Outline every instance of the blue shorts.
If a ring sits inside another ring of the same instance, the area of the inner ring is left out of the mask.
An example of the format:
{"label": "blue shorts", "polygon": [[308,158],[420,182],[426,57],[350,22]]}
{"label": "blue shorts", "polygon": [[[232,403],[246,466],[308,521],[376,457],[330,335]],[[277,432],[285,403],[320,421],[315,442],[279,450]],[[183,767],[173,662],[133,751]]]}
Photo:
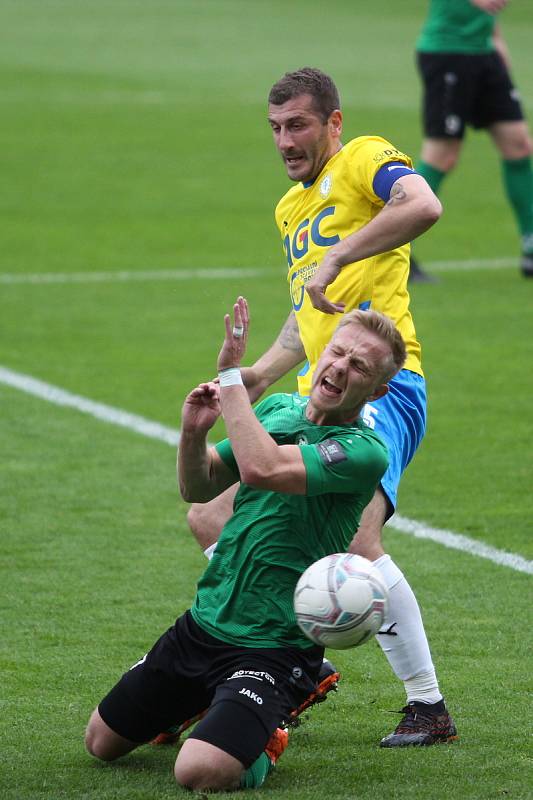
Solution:
{"label": "blue shorts", "polygon": [[366,404],[360,412],[364,422],[377,433],[387,446],[389,457],[389,466],[382,479],[381,486],[390,504],[387,519],[393,514],[396,507],[398,487],[401,476],[414,455],[425,433],[426,425],[426,400],[425,379],[420,375],[404,368],[389,382],[389,392],[379,400]]}
{"label": "blue shorts", "polygon": [[425,379],[416,373],[403,369],[389,383],[389,392],[383,397],[363,407],[361,415],[366,425],[374,429],[387,446],[389,454],[389,466],[382,479],[381,486],[392,507],[391,516],[396,506],[398,486],[402,474],[414,455],[425,433],[426,425],[426,400]]}

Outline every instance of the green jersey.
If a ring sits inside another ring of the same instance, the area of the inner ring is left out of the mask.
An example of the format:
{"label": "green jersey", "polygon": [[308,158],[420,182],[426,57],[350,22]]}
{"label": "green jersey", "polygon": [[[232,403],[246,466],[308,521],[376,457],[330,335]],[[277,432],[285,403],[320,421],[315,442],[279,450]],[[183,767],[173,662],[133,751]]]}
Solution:
{"label": "green jersey", "polygon": [[430,0],[429,13],[416,44],[416,49],[421,52],[439,52],[448,53],[453,52],[467,54],[477,54],[488,53],[494,51],[493,36],[496,18],[473,5],[467,0]]}
{"label": "green jersey", "polygon": [[[304,649],[313,646],[297,626],[293,606],[294,588],[301,574],[314,561],[334,552],[345,552],[358,526],[363,509],[368,504],[388,464],[386,447],[373,431],[360,420],[348,426],[321,426],[310,422],[305,415],[308,399],[286,394],[275,394],[261,402],[255,409],[256,416],[278,445],[295,444],[300,446],[306,471],[307,485],[306,495],[294,495],[259,489],[241,483],[234,502],[234,513],[223,529],[213,556],[200,582],[191,612],[196,622],[210,634],[232,645],[265,648],[297,646]],[[239,478],[238,467],[229,441],[225,440],[217,445],[218,454]]]}

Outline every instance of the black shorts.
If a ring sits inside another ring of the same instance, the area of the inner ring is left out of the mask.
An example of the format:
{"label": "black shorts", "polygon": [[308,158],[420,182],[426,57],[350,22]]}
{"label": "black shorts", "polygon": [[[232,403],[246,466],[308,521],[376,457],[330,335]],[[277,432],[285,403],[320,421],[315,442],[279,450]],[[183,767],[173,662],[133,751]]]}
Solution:
{"label": "black shorts", "polygon": [[496,122],[518,121],[524,118],[519,96],[506,67],[500,56],[496,52],[476,55],[453,53],[426,53],[418,52],[417,57],[419,70],[424,85],[423,112],[424,134],[431,138],[463,138],[466,124],[476,128],[486,128]]}
{"label": "black shorts", "polygon": [[252,764],[264,749],[272,733],[289,714],[303,702],[314,688],[322,662],[323,649],[315,646],[305,650],[297,648],[249,648],[233,646],[211,636],[196,624],[190,613],[186,612],[156,643],[150,652],[129,670],[101,702],[98,707],[101,717],[112,730],[131,741],[142,743],[149,741],[159,733],[192,718],[207,709],[207,713],[190,735],[213,744],[238,759],[246,768]]}

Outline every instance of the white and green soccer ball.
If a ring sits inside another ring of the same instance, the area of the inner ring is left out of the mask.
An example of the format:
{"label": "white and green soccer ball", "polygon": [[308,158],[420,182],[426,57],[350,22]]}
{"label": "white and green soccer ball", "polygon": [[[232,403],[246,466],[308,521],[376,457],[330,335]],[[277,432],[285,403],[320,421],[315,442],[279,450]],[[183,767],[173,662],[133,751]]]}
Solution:
{"label": "white and green soccer ball", "polygon": [[307,637],[316,644],[335,649],[345,649],[363,644],[378,632],[386,616],[388,604],[388,591],[379,570],[367,559],[350,553],[337,553],[325,557],[311,564],[299,578],[294,595],[294,607],[298,624]]}

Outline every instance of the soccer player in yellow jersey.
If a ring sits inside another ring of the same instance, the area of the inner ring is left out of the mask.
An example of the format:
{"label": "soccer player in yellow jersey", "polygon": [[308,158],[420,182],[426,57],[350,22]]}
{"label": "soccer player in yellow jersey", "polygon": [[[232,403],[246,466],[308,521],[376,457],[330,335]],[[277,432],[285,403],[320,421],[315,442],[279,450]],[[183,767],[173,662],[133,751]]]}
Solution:
{"label": "soccer player in yellow jersey", "polygon": [[[272,383],[301,362],[305,362],[298,379],[298,393],[308,396],[315,366],[342,313],[355,308],[379,310],[394,320],[407,346],[406,367],[391,381],[388,395],[365,406],[362,417],[388,445],[390,465],[364,514],[349,550],[369,558],[380,569],[390,591],[389,617],[377,638],[397,677],[404,682],[407,700],[398,728],[381,741],[382,746],[428,745],[449,740],[453,725],[440,692],[417,601],[401,570],[383,550],[381,539],[382,526],[395,510],[399,478],[415,452],[425,432],[425,385],[420,358],[420,348],[409,309],[407,282],[409,267],[409,242],[435,224],[441,213],[441,204],[424,179],[413,170],[410,158],[380,136],[361,136],[343,145],[339,94],[331,78],[318,69],[306,68],[284,75],[270,90],[268,116],[274,139],[290,179],[295,183],[276,207],[276,217],[287,261],[292,310],[275,343],[253,366],[241,371],[251,399],[257,399]],[[210,503],[191,506],[187,520],[209,558],[222,527],[231,514],[236,486]],[[324,389],[334,396],[343,392],[342,377],[330,376]],[[357,362],[351,368],[363,372],[366,364]]]}

